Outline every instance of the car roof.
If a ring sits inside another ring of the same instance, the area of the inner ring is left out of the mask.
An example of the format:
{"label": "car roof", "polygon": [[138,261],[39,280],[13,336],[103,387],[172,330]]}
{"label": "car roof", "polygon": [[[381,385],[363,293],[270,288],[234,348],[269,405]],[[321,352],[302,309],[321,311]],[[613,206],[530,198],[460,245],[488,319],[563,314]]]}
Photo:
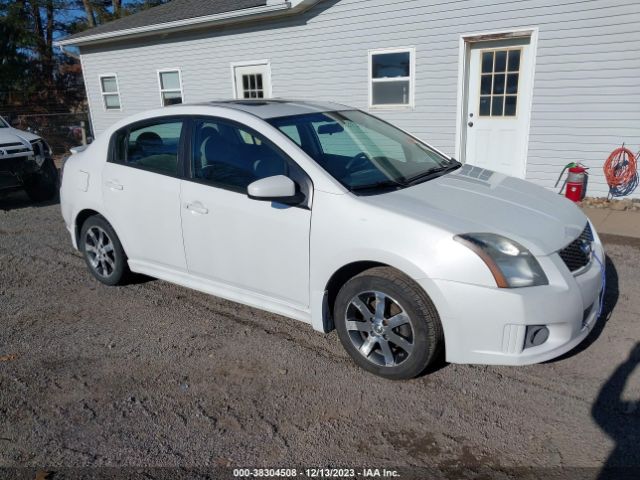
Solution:
{"label": "car roof", "polygon": [[214,106],[228,108],[249,113],[264,119],[314,113],[318,113],[354,109],[341,104],[329,102],[316,102],[300,100],[276,99],[241,99],[239,100],[220,100],[203,103],[193,104],[191,105],[206,106]]}

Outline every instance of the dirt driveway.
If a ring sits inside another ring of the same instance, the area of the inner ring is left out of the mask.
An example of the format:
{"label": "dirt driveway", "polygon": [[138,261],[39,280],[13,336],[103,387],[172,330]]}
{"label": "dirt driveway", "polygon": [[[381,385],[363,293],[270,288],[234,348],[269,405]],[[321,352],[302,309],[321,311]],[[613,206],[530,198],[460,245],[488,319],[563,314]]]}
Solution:
{"label": "dirt driveway", "polygon": [[485,467],[504,473],[512,467],[594,467],[583,471],[595,475],[603,464],[640,465],[640,410],[636,402],[640,395],[640,304],[640,247],[608,242],[609,266],[607,304],[612,313],[577,351],[554,362],[520,368],[446,365],[414,381],[392,382],[374,377],[356,368],[342,349],[335,333],[323,336],[302,323],[154,280],[117,288],[104,287],[90,276],[79,254],[72,249],[56,204],[33,207],[21,195],[0,200],[0,466],[130,466],[247,467],[326,466]]}

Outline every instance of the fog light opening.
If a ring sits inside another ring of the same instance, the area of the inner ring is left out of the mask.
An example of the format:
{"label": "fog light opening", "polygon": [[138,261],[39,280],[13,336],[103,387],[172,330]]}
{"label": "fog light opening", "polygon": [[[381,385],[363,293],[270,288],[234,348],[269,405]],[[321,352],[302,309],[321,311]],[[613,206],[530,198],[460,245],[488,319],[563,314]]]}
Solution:
{"label": "fog light opening", "polygon": [[543,325],[530,325],[532,326],[527,326],[525,338],[524,349],[541,345],[546,342],[549,336],[549,331],[547,327]]}

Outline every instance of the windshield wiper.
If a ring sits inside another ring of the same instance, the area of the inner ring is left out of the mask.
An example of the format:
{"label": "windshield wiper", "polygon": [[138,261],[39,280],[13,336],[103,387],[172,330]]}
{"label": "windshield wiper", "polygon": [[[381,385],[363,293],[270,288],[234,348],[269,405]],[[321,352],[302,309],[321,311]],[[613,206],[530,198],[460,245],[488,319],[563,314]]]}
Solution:
{"label": "windshield wiper", "polygon": [[403,188],[407,186],[406,184],[393,180],[385,180],[369,184],[359,185],[349,187],[350,192],[357,191],[372,190],[386,188]]}
{"label": "windshield wiper", "polygon": [[409,185],[414,185],[440,176],[450,171],[460,168],[462,164],[459,162],[454,160],[455,163],[444,166],[436,167],[430,169],[413,177],[408,178],[405,182]]}

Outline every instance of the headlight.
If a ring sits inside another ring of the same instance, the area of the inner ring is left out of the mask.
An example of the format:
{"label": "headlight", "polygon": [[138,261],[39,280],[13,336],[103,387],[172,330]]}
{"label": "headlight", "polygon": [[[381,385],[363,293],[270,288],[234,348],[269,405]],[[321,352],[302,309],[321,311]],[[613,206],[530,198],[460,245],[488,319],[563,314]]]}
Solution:
{"label": "headlight", "polygon": [[512,288],[525,287],[548,284],[548,280],[536,259],[526,248],[514,241],[500,235],[488,233],[469,233],[471,234],[456,235],[454,239],[474,251],[485,263],[492,273],[498,287],[505,288]]}
{"label": "headlight", "polygon": [[35,160],[38,166],[42,166],[48,153],[49,153],[49,148],[47,144],[41,139],[37,139],[30,142],[33,150]]}

